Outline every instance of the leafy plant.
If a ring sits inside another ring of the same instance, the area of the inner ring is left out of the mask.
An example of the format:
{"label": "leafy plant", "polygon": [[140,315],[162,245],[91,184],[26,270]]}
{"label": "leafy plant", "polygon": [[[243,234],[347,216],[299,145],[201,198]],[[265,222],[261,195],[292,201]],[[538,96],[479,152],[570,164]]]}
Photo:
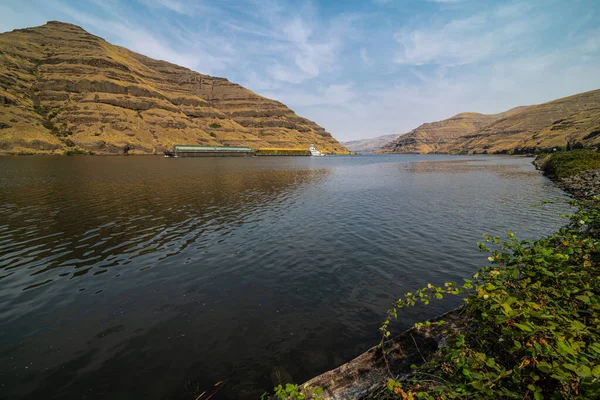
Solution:
{"label": "leafy plant", "polygon": [[220,124],[216,123],[211,123],[209,126],[214,129],[217,129],[223,127]]}
{"label": "leafy plant", "polygon": [[[300,387],[299,385],[287,383],[285,386],[279,385],[275,388],[275,398],[279,400],[303,400],[307,399],[322,400],[323,398],[323,389],[319,387]],[[263,400],[269,397],[265,392],[261,398]]]}
{"label": "leafy plant", "polygon": [[485,236],[485,242],[479,244],[480,250],[488,253],[491,264],[482,269],[462,285],[450,282],[441,287],[431,285],[404,296],[395,303],[382,327],[382,345],[385,353],[385,340],[390,334],[388,328],[391,318],[395,318],[402,308],[413,306],[418,302],[426,304],[445,295],[466,294],[466,313],[470,328],[446,346],[439,349],[429,361],[420,366],[403,383],[391,378],[387,383],[388,395],[404,399],[444,399],[463,398],[478,399],[501,398],[530,399],[585,399],[600,398],[600,284],[598,265],[600,258],[600,199],[574,202],[580,209],[570,217],[570,223],[554,235],[535,241],[521,241],[509,230],[507,239]]}

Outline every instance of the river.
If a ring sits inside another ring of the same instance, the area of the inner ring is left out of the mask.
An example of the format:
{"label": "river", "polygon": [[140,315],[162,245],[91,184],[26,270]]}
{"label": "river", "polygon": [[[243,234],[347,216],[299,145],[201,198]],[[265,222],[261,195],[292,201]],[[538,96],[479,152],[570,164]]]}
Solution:
{"label": "river", "polygon": [[[282,157],[169,159],[158,157],[0,157],[0,399],[193,399],[219,381],[227,380],[217,399],[257,398],[272,386],[276,370],[297,383],[342,364],[377,343],[379,326],[388,307],[400,294],[428,284],[468,277],[487,262],[476,246],[483,233],[500,235],[510,227],[519,238],[537,238],[563,225],[560,215],[568,206],[561,202],[533,206],[543,200],[566,197],[564,193],[533,169],[530,158],[433,156]],[[402,312],[395,331],[455,307],[461,300],[453,299]]]}

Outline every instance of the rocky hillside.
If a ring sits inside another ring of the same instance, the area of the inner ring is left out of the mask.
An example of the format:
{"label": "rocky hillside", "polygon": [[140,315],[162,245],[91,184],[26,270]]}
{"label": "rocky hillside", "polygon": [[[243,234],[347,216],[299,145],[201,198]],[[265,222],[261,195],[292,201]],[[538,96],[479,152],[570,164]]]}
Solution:
{"label": "rocky hillside", "polygon": [[537,149],[565,146],[569,143],[580,143],[584,146],[600,146],[600,90],[595,90],[533,106],[514,114],[498,120],[486,126],[464,140],[456,143],[450,150],[451,152],[490,153],[516,153],[532,152]]}
{"label": "rocky hillside", "polygon": [[463,113],[446,120],[422,125],[381,148],[376,152],[385,153],[484,153],[493,154],[532,153],[538,150],[577,144],[583,147],[596,147],[600,145],[600,90],[595,90],[532,106],[518,107],[503,113],[492,115],[485,115],[473,113]]}
{"label": "rocky hillside", "polygon": [[366,153],[372,153],[386,144],[395,139],[400,135],[397,134],[392,134],[388,135],[379,136],[374,138],[362,139],[350,141],[341,141],[340,143],[346,147],[349,150],[353,152]]}
{"label": "rocky hillside", "polygon": [[262,97],[226,79],[204,75],[167,62],[155,60],[111,44],[77,26],[60,22],[49,22],[42,26],[0,34],[0,153],[61,153],[66,149],[89,151],[102,154],[157,154],[175,144],[240,145],[254,147],[307,147],[313,142],[321,152],[346,153],[346,149],[318,124],[296,114],[282,103]]}
{"label": "rocky hillside", "polygon": [[423,124],[406,134],[402,135],[390,142],[380,148],[376,153],[418,153],[422,154],[431,153],[447,153],[456,146],[457,142],[462,142],[464,135],[471,135],[493,122],[519,112],[528,107],[518,107],[499,114],[484,114],[469,112],[462,113],[445,120]]}

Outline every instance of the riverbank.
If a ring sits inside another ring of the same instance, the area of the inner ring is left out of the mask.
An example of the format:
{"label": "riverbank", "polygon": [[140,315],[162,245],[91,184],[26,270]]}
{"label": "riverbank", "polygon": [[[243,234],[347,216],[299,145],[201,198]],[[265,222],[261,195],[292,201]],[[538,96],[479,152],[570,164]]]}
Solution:
{"label": "riverbank", "polygon": [[571,218],[571,223],[557,233],[533,242],[518,241],[509,231],[509,240],[502,242],[497,238],[487,238],[481,249],[489,252],[491,264],[474,276],[475,281],[456,286],[450,283],[440,288],[428,287],[406,295],[395,304],[382,327],[384,339],[390,334],[387,329],[390,318],[402,314],[400,309],[452,294],[467,294],[467,305],[428,322],[414,327],[389,340],[384,341],[346,364],[309,380],[302,386],[323,388],[322,398],[330,399],[383,398],[448,398],[471,396],[476,398],[503,397],[542,399],[558,394],[561,398],[594,398],[600,389],[600,346],[597,347],[600,286],[597,282],[600,253],[599,235],[600,219],[599,203],[600,169],[588,169],[581,172],[571,168],[573,157],[581,165],[595,165],[580,163],[582,157],[588,158],[590,154],[573,154],[542,157],[534,162],[537,168],[547,172],[555,156],[560,160],[571,158],[567,166],[578,173],[571,175],[552,174],[554,182],[578,200],[579,211]]}

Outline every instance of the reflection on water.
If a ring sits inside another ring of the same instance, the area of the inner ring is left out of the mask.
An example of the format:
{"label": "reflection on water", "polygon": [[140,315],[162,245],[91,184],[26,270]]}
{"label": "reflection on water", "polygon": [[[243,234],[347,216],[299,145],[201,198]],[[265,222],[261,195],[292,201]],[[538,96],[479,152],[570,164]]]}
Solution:
{"label": "reflection on water", "polygon": [[[351,359],[376,341],[378,324],[395,295],[426,283],[457,279],[471,274],[486,261],[474,245],[483,232],[498,234],[509,227],[523,237],[537,237],[558,227],[563,203],[530,208],[530,204],[564,195],[532,169],[529,159],[402,156],[367,157],[211,159],[167,159],[151,157],[45,157],[0,159],[0,352],[0,398],[143,398],[193,398],[219,380],[228,379],[221,398],[254,398],[273,385],[272,371],[283,371],[299,382]],[[398,328],[455,306],[449,302],[408,312]]]}

